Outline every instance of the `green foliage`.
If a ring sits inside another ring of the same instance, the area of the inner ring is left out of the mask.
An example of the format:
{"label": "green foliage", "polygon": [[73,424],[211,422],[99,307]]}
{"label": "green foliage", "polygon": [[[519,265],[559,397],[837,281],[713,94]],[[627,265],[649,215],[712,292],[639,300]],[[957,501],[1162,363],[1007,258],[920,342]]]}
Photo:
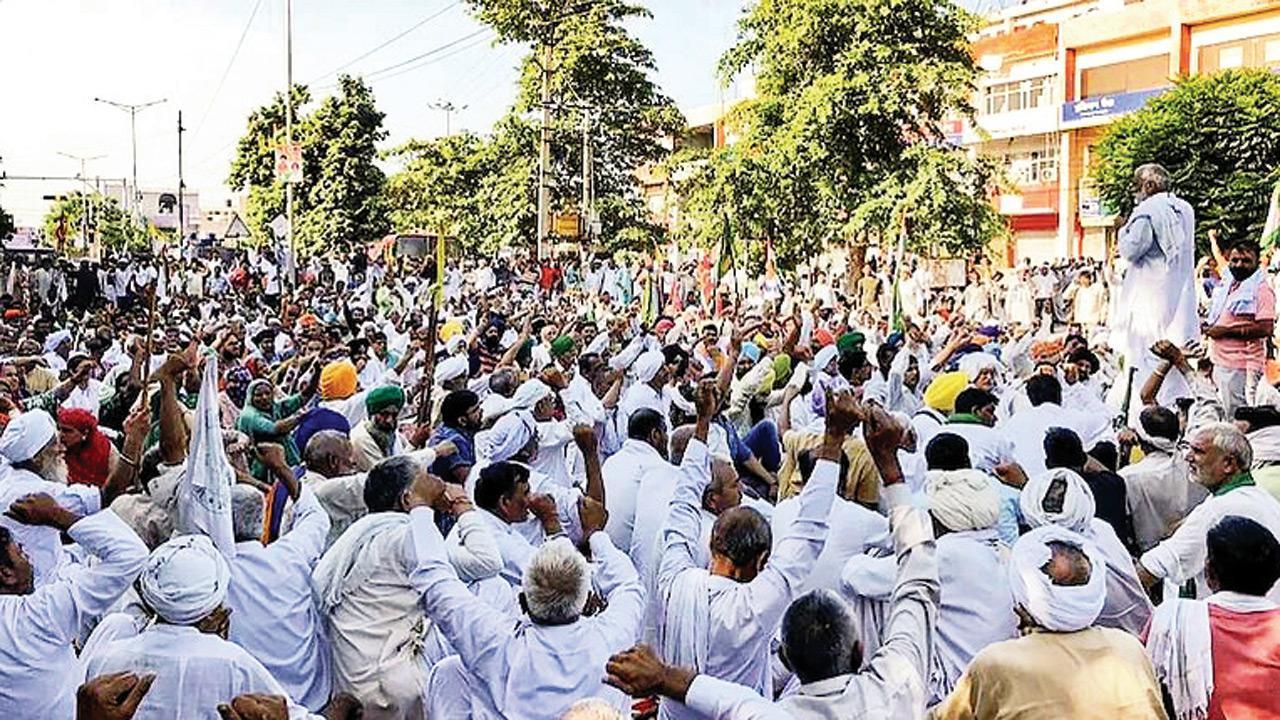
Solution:
{"label": "green foliage", "polygon": [[[682,129],[685,121],[670,98],[661,93],[649,78],[657,70],[651,52],[626,29],[627,24],[652,15],[642,6],[618,0],[596,0],[587,4],[578,0],[468,0],[480,20],[494,27],[501,42],[550,44],[552,119],[549,128],[552,150],[551,168],[547,178],[553,211],[576,211],[581,205],[584,111],[588,115],[596,214],[601,223],[605,246],[646,245],[656,239],[659,229],[652,225],[636,188],[635,169],[662,161],[669,152],[660,140]],[[523,62],[520,87],[515,105],[499,127],[495,150],[506,148],[537,159],[537,129],[526,118],[541,115],[542,55],[536,48]],[[536,185],[537,161],[526,163],[528,182],[510,176],[501,184],[509,190]],[[536,199],[518,207],[529,219],[517,223],[506,217],[505,227],[536,226]],[[533,131],[513,138],[500,138],[503,127]]]}
{"label": "green foliage", "polygon": [[61,197],[52,204],[46,214],[43,222],[44,236],[50,244],[55,243],[59,227],[63,226],[65,243],[80,235],[86,204],[90,209],[90,232],[95,234],[105,249],[144,249],[148,247],[148,232],[128,220],[117,201],[97,193],[86,196],[77,190]]}
{"label": "green foliage", "polygon": [[1134,207],[1131,189],[1134,172],[1141,164],[1154,162],[1163,165],[1172,175],[1174,192],[1196,208],[1199,247],[1206,248],[1208,231],[1219,230],[1224,245],[1242,239],[1258,239],[1264,224],[1273,187],[1280,181],[1280,77],[1265,69],[1227,71],[1208,76],[1194,76],[1178,80],[1173,89],[1149,101],[1144,108],[1115,122],[1097,148],[1098,163],[1093,172],[1105,204],[1114,211],[1125,215]]}
{"label": "green foliage", "polygon": [[[308,114],[300,110],[312,100],[309,91],[301,85],[293,89],[295,116],[293,135],[303,150],[303,180],[294,187],[294,236],[303,253],[319,251],[336,243],[365,243],[377,240],[389,230],[388,212],[382,193],[386,178],[375,162],[378,156],[377,144],[387,136],[371,90],[362,80],[341,75],[336,92]],[[285,211],[285,186],[275,178],[274,148],[284,140],[285,107],[283,94],[277,94],[272,103],[252,112],[248,120],[247,133],[240,139],[227,183],[234,189],[248,191],[246,221],[256,242],[262,243],[271,239],[270,222]]]}
{"label": "green foliage", "polygon": [[[740,242],[746,241],[754,254],[759,240],[770,236],[784,266],[811,253],[831,237],[874,232],[889,190],[901,196],[948,167],[971,178],[947,183],[948,189],[973,193],[962,198],[938,193],[933,208],[942,217],[956,217],[987,200],[981,170],[958,151],[941,147],[943,120],[972,114],[968,101],[977,74],[966,36],[977,27],[977,18],[950,0],[758,0],[740,21],[738,43],[721,59],[720,72],[724,80],[748,69],[755,69],[757,97],[738,106],[730,120],[742,138],[736,146],[713,151],[682,189],[682,206],[693,241],[705,241],[728,212]],[[955,232],[911,235],[913,249],[927,251],[940,237],[955,247],[980,248],[1000,229],[995,223],[968,222]]]}
{"label": "green foliage", "polygon": [[386,192],[393,229],[398,232],[423,231],[433,233],[443,226],[467,249],[488,253],[529,234],[532,217],[512,211],[532,203],[534,188],[529,184],[531,159],[528,152],[514,152],[510,139],[522,131],[508,126],[490,140],[468,133],[454,135],[431,141],[411,141],[389,152],[388,158],[401,163],[404,169],[388,177]]}
{"label": "green foliage", "polygon": [[16,231],[16,226],[12,215],[0,207],[0,239],[7,238]]}

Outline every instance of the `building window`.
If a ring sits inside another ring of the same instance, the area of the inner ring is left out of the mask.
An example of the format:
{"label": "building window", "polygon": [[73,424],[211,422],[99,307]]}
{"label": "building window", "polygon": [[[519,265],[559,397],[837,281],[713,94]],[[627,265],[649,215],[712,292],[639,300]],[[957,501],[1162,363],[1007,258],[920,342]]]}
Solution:
{"label": "building window", "polygon": [[1280,67],[1280,35],[1273,34],[1201,47],[1199,51],[1199,72],[1207,74],[1229,69],[1251,67],[1263,67],[1276,68]]}
{"label": "building window", "polygon": [[1167,54],[1085,69],[1081,72],[1081,99],[1158,88],[1169,84],[1169,60]]}
{"label": "building window", "polygon": [[1056,183],[1058,178],[1058,150],[1052,138],[1048,138],[1042,146],[1033,150],[1015,151],[1007,153],[1003,158],[1006,176],[1010,181],[1019,186],[1039,185]]}
{"label": "building window", "polygon": [[1050,77],[1040,77],[1032,79],[998,83],[987,86],[984,96],[984,114],[990,115],[1049,106],[1052,102],[1052,83]]}

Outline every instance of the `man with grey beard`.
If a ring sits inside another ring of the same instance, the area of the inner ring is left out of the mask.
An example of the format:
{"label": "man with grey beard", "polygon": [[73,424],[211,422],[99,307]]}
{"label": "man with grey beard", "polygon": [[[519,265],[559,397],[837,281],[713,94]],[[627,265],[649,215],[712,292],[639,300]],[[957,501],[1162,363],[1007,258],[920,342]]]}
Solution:
{"label": "man with grey beard", "polygon": [[0,525],[8,529],[17,543],[22,546],[31,561],[36,589],[55,577],[58,568],[68,560],[61,544],[59,530],[50,527],[25,525],[8,518],[7,513],[12,502],[30,494],[47,493],[66,509],[81,517],[96,514],[104,505],[99,488],[86,485],[67,485],[67,469],[64,452],[53,418],[43,410],[31,410],[12,419],[0,435],[0,512]]}

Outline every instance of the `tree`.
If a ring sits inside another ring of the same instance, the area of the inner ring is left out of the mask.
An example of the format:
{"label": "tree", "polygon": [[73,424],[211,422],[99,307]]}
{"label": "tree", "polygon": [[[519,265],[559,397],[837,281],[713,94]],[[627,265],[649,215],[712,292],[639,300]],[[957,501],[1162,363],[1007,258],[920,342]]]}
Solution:
{"label": "tree", "polygon": [[[499,138],[495,151],[517,138],[526,143],[517,149],[535,159],[539,134],[526,118],[542,111],[543,64],[550,61],[550,88],[554,113],[549,129],[552,151],[548,178],[552,211],[572,211],[580,208],[582,192],[582,159],[584,119],[591,148],[595,207],[606,243],[650,243],[660,230],[652,224],[636,186],[635,169],[662,161],[670,152],[662,141],[683,129],[684,120],[672,101],[649,80],[656,67],[651,52],[626,30],[626,24],[652,15],[645,7],[620,0],[468,0],[479,19],[494,28],[502,42],[535,44],[535,51],[524,59],[517,100],[500,128],[520,131],[516,137]],[[536,183],[537,164],[528,162],[529,182],[509,175],[501,185],[510,190]],[[536,224],[536,198],[519,209],[531,219],[527,222],[506,218],[508,228]],[[545,55],[536,48],[549,48]]]}
{"label": "tree", "polygon": [[[326,98],[310,114],[297,112],[312,99],[306,87],[296,86],[293,91],[295,112],[294,139],[302,148],[303,180],[294,187],[294,241],[305,252],[314,252],[337,242],[367,243],[379,239],[390,227],[382,193],[386,178],[377,165],[377,144],[387,137],[371,89],[361,80],[344,75],[339,78],[337,93]],[[284,95],[278,94],[270,105],[258,109],[249,116],[247,133],[241,138],[227,182],[233,189],[249,191],[247,221],[254,236],[260,243],[270,239],[270,221],[285,212],[285,187],[275,176],[274,149],[284,140]]]}
{"label": "tree", "polygon": [[[689,214],[685,227],[702,227],[692,237],[704,236],[727,212],[742,241],[772,240],[784,265],[817,251],[829,237],[848,238],[880,230],[874,221],[884,217],[885,192],[893,187],[897,197],[931,179],[946,180],[946,187],[971,194],[960,198],[934,191],[934,212],[952,218],[990,199],[982,182],[986,167],[945,143],[941,125],[945,119],[973,115],[968,102],[977,73],[966,36],[977,27],[977,18],[950,0],[758,0],[740,20],[738,43],[721,58],[720,73],[725,81],[748,69],[755,69],[757,97],[738,105],[729,120],[740,137],[738,145],[706,153],[682,195],[681,212]],[[974,222],[944,236],[951,247],[972,249],[984,246],[1000,228],[998,223]],[[912,249],[928,251],[940,234],[911,234]]]}
{"label": "tree", "polygon": [[16,231],[16,226],[12,215],[0,207],[0,239],[6,239]]}
{"label": "tree", "polygon": [[80,234],[86,205],[90,206],[90,229],[105,248],[114,249],[145,249],[148,245],[148,232],[130,222],[116,200],[96,193],[87,196],[77,190],[61,197],[51,205],[44,218],[43,225],[45,238],[53,244],[61,232],[66,243]]}
{"label": "tree", "polygon": [[1098,163],[1092,172],[1099,185],[1101,197],[1108,209],[1126,216],[1133,208],[1132,183],[1134,172],[1141,164],[1157,162],[1171,172],[1175,193],[1191,204],[1197,214],[1197,239],[1202,249],[1207,246],[1207,232],[1218,229],[1225,244],[1244,239],[1258,239],[1265,222],[1272,190],[1280,179],[1280,78],[1265,69],[1227,71],[1208,76],[1195,76],[1179,79],[1171,90],[1149,101],[1146,106],[1114,123],[1097,147]]}

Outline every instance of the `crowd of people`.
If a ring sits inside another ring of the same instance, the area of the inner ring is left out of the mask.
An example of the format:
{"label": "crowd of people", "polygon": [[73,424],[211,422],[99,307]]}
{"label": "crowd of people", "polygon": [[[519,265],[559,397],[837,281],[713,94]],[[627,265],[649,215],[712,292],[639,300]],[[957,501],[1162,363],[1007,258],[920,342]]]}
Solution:
{"label": "crowd of people", "polygon": [[399,258],[349,246],[295,262],[244,252],[85,260],[4,258],[0,382],[0,717],[41,719],[200,718],[792,718],[1247,719],[1280,717],[1280,400],[1272,360],[1276,280],[1257,243],[1245,238],[1196,259],[1194,210],[1173,194],[1163,168],[1145,165],[1134,177],[1136,208],[1118,234],[1115,259],[998,268],[971,262],[953,286],[924,258],[828,255],[788,272],[725,272],[705,256],[541,262],[525,257]]}

